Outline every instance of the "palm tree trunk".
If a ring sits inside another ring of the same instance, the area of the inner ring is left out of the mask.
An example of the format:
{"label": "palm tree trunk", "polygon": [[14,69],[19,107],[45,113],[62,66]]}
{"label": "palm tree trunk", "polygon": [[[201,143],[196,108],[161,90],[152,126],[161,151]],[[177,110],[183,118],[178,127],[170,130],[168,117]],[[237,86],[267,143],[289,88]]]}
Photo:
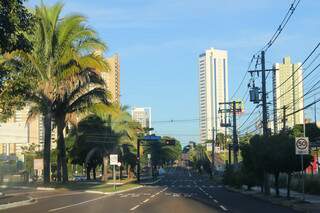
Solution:
{"label": "palm tree trunk", "polygon": [[102,181],[107,181],[108,179],[108,173],[109,159],[107,155],[107,153],[103,158],[103,170]]}
{"label": "palm tree trunk", "polygon": [[50,113],[44,115],[44,144],[43,155],[44,159],[43,163],[44,173],[44,183],[50,183],[50,161],[51,143],[51,126],[52,118]]}
{"label": "palm tree trunk", "polygon": [[60,150],[60,146],[58,143],[57,148],[57,181],[60,182],[61,182],[61,159]]}
{"label": "palm tree trunk", "polygon": [[91,169],[93,169],[93,180],[96,180],[96,166],[95,166]]}
{"label": "palm tree trunk", "polygon": [[91,167],[88,165],[86,168],[87,180],[90,180],[91,178],[90,174],[91,172]]}
{"label": "palm tree trunk", "polygon": [[62,118],[57,119],[57,127],[58,145],[59,149],[58,151],[60,156],[62,171],[62,181],[64,182],[68,182],[68,172],[66,154],[66,148],[64,138],[63,130],[65,126],[65,121],[64,117]]}

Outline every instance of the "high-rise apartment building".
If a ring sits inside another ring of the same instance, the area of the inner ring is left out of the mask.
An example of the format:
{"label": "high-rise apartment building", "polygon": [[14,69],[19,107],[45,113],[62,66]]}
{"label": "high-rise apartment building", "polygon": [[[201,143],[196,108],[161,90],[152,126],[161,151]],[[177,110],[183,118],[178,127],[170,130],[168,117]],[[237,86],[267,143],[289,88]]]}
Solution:
{"label": "high-rise apartment building", "polygon": [[[274,119],[278,121],[274,123],[274,128],[279,131],[283,126],[278,124],[281,123],[283,116],[283,107],[286,107],[286,113],[287,115],[299,109],[303,108],[304,104],[303,93],[303,72],[302,68],[301,63],[293,64],[292,65],[290,57],[285,57],[282,64],[277,63],[273,65],[276,70],[273,74],[273,80],[274,98],[273,96],[274,104],[274,116],[278,119]],[[288,127],[292,127],[297,124],[303,124],[304,116],[304,111],[302,110],[292,115],[287,117],[286,126]]]}
{"label": "high-rise apartment building", "polygon": [[221,126],[220,128],[220,123],[218,113],[219,107],[219,103],[228,101],[228,56],[227,51],[223,50],[219,50],[212,48],[207,50],[199,56],[199,88],[200,110],[200,142],[203,143],[207,140],[212,140],[216,133],[218,132],[225,133]]}
{"label": "high-rise apartment building", "polygon": [[107,88],[111,95],[111,99],[112,103],[120,103],[120,62],[119,55],[117,54],[114,55],[106,59],[110,68],[109,72],[104,72],[102,73],[102,77],[105,81],[107,86]]}
{"label": "high-rise apartment building", "polygon": [[132,119],[135,121],[139,122],[141,124],[142,128],[151,128],[151,108],[149,107],[134,107],[132,110]]}

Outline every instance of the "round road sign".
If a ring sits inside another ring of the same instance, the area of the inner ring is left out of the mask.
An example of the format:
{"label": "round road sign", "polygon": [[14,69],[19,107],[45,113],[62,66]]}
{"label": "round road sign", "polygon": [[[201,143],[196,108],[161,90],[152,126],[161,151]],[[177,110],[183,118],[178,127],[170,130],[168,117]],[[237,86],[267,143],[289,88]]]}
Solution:
{"label": "round road sign", "polygon": [[307,149],[308,145],[308,141],[303,138],[301,138],[298,140],[297,141],[296,145],[298,149],[303,150]]}

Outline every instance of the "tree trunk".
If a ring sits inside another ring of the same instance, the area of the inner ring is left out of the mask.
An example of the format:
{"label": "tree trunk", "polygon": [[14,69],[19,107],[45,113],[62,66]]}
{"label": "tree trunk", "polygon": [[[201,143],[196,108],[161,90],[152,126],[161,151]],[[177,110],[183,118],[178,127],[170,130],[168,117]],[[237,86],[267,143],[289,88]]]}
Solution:
{"label": "tree trunk", "polygon": [[132,169],[130,164],[128,164],[128,178],[131,179],[132,177],[131,169],[132,171]]}
{"label": "tree trunk", "polygon": [[57,129],[58,143],[59,151],[58,151],[60,156],[62,169],[62,181],[64,182],[68,182],[68,172],[66,154],[66,148],[64,138],[63,130],[65,126],[65,121],[64,117],[62,118],[57,118]]}
{"label": "tree trunk", "polygon": [[86,169],[87,176],[87,180],[90,180],[91,179],[90,175],[91,171],[91,167],[87,166]]}
{"label": "tree trunk", "polygon": [[109,159],[107,155],[106,154],[103,158],[103,168],[102,181],[107,181],[108,179],[108,171]]}
{"label": "tree trunk", "polygon": [[129,178],[129,168],[127,163],[125,167],[127,178],[128,180]]}
{"label": "tree trunk", "polygon": [[96,166],[95,166],[91,169],[93,169],[93,179],[96,180]]}
{"label": "tree trunk", "polygon": [[292,178],[291,173],[287,173],[287,196],[288,200],[290,197],[290,193],[291,181],[291,176]]}
{"label": "tree trunk", "polygon": [[119,178],[121,181],[122,177],[123,167],[121,166],[120,165],[119,172]]}
{"label": "tree trunk", "polygon": [[57,144],[57,182],[61,182],[61,161],[60,148],[59,146],[61,145]]}
{"label": "tree trunk", "polygon": [[277,172],[274,174],[275,180],[275,186],[276,192],[276,196],[279,196],[279,172]]}
{"label": "tree trunk", "polygon": [[44,183],[50,183],[50,161],[51,143],[51,126],[52,118],[50,113],[44,115],[44,141],[43,158],[44,158],[43,162],[44,166],[43,164],[44,172],[43,170],[44,179],[43,177]]}

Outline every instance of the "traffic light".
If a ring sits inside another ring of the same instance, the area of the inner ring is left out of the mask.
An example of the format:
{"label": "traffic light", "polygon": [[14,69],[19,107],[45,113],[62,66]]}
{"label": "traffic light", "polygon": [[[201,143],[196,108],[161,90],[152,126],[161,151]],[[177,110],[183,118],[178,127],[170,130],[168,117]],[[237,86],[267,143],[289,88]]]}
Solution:
{"label": "traffic light", "polygon": [[175,143],[175,140],[165,140],[165,145],[175,145],[176,141]]}

